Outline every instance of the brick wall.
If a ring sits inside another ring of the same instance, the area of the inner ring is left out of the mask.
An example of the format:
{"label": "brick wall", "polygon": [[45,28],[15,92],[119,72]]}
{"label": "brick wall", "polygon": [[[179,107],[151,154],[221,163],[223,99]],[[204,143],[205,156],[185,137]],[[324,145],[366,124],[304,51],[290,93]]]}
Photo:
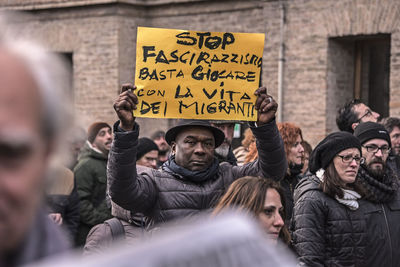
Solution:
{"label": "brick wall", "polygon": [[[145,1],[131,0],[75,1],[54,0],[0,1],[1,9],[16,9],[28,11],[33,15],[23,28],[24,33],[42,38],[49,48],[56,51],[73,53],[74,73],[74,98],[75,108],[83,124],[87,124],[94,120],[104,120],[112,123],[115,119],[112,104],[117,95],[120,83],[132,82],[134,75],[136,26],[146,26],[195,30],[245,32],[266,32],[266,40],[263,61],[263,84],[267,86],[272,95],[277,98],[280,31],[280,3],[276,1],[205,1],[183,0],[176,1],[161,0]],[[390,116],[400,116],[400,34],[399,30],[400,10],[400,2],[396,0],[325,0],[293,0],[284,2],[286,7],[286,24],[284,38],[286,52],[285,56],[282,104],[283,108],[282,120],[295,122],[303,129],[304,137],[314,145],[329,132],[336,130],[335,119],[337,108],[341,106],[344,100],[351,97],[352,64],[351,47],[336,41],[336,37],[379,34],[386,33],[391,35],[390,98]],[[155,130],[168,128],[173,121],[139,119],[144,135],[148,135]]]}

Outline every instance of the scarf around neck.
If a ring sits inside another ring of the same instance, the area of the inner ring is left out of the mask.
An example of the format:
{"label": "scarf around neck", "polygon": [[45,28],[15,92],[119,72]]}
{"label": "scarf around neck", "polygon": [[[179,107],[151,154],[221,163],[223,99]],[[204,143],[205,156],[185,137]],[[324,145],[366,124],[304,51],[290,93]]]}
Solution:
{"label": "scarf around neck", "polygon": [[[358,199],[362,198],[361,197],[361,195],[356,192],[356,191],[348,189],[345,189],[341,188],[341,189],[343,192],[343,196],[344,197],[340,198],[336,195],[335,198],[338,202],[346,206],[350,209],[353,210],[357,210],[359,207]],[[316,175],[322,183],[323,179],[324,181],[324,174],[325,170],[321,169],[316,172]]]}
{"label": "scarf around neck", "polygon": [[371,175],[365,167],[364,165],[361,165],[358,172],[358,178],[364,188],[367,192],[366,199],[371,201],[375,203],[384,203],[388,202],[393,199],[399,187],[396,176],[387,165],[386,171],[381,180],[378,180]]}
{"label": "scarf around neck", "polygon": [[174,155],[171,155],[168,159],[163,165],[163,169],[166,169],[166,171],[177,174],[185,179],[186,179],[193,182],[202,182],[213,178],[216,177],[218,170],[219,166],[219,162],[218,159],[214,158],[214,160],[212,164],[208,167],[203,170],[195,171],[191,171],[176,164]]}

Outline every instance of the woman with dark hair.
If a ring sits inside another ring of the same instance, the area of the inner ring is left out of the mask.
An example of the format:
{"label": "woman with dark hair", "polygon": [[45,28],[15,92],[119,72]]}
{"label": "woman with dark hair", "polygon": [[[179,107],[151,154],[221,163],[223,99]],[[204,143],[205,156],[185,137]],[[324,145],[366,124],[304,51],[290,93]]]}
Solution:
{"label": "woman with dark hair", "polygon": [[[293,202],[293,192],[297,184],[301,178],[301,173],[303,166],[304,149],[302,145],[303,138],[301,129],[293,123],[286,122],[284,123],[278,123],[277,126],[284,143],[284,147],[288,164],[288,168],[285,177],[280,181],[280,185],[282,188],[284,193],[286,205],[285,211],[286,215],[285,223],[288,224],[291,218],[294,203]],[[255,160],[258,156],[257,150],[255,143],[249,147],[250,151],[246,159],[245,163]]]}
{"label": "woman with dark hair", "polygon": [[364,159],[361,156],[361,145],[358,139],[348,132],[336,132],[329,135],[317,145],[310,157],[309,168],[311,175],[304,178],[299,182],[294,194],[295,206],[291,226],[294,248],[298,255],[300,263],[306,266],[365,266],[364,255],[366,244],[366,226],[363,213],[359,208],[359,200],[363,194],[360,185],[356,179],[358,170]]}
{"label": "woman with dark hair", "polygon": [[214,215],[229,208],[236,208],[249,214],[257,219],[262,227],[267,233],[271,240],[276,241],[279,239],[278,238],[286,244],[290,243],[290,236],[288,231],[284,224],[284,217],[285,201],[283,193],[278,184],[271,180],[258,177],[247,176],[238,179],[232,183],[225,194],[221,198],[214,210]]}

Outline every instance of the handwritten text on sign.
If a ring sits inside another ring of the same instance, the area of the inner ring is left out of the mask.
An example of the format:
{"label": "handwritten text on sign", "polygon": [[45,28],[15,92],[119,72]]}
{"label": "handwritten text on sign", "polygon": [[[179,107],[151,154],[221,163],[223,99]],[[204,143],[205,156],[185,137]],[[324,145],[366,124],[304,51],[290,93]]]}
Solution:
{"label": "handwritten text on sign", "polygon": [[210,119],[225,120],[256,120],[255,99],[254,91],[258,88],[264,43],[265,34],[203,32],[138,27],[135,83],[137,87],[136,93],[139,99],[138,109],[133,114],[138,117]]}

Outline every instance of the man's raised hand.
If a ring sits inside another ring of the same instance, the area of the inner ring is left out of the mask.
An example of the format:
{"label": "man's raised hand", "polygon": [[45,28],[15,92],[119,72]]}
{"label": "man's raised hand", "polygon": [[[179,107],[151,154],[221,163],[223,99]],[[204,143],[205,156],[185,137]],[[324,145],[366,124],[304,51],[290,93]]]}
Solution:
{"label": "man's raised hand", "polygon": [[113,107],[117,114],[120,121],[120,126],[123,130],[127,131],[131,131],[133,129],[135,118],[132,111],[137,109],[138,99],[136,95],[132,92],[136,89],[136,86],[129,84],[122,84],[121,92],[118,97],[114,103]]}
{"label": "man's raised hand", "polygon": [[260,87],[254,92],[257,97],[255,105],[255,109],[258,111],[257,120],[257,125],[260,126],[269,122],[272,121],[275,117],[278,105],[271,96],[267,94],[267,91],[266,87]]}

